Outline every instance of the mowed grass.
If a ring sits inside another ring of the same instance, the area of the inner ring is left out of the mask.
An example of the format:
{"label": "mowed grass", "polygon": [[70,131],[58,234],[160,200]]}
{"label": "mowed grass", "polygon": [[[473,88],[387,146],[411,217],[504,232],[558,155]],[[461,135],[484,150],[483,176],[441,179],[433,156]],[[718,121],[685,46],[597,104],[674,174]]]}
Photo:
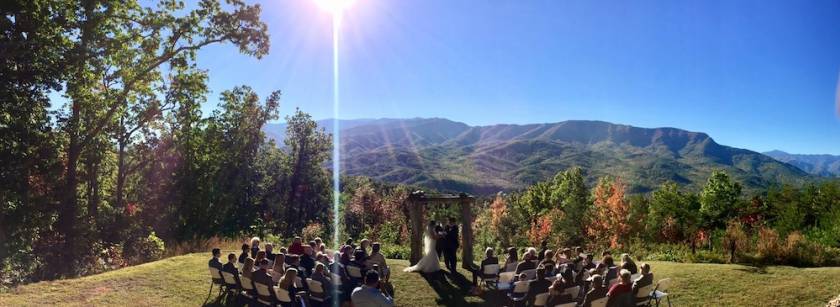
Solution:
{"label": "mowed grass", "polygon": [[[208,296],[209,275],[206,268],[208,257],[204,254],[191,254],[76,279],[42,282],[22,286],[0,295],[0,306],[37,306],[50,305],[73,306],[112,305],[129,306],[201,306]],[[667,262],[651,262],[656,279],[672,278],[671,301],[676,306],[824,306],[826,302],[840,293],[840,268],[797,268],[780,266],[759,268],[737,265],[699,264],[688,264]],[[499,306],[503,303],[499,296],[487,294],[480,297],[467,295],[472,275],[462,272],[463,276],[444,274],[436,276],[425,276],[415,273],[403,273],[402,269],[409,263],[399,260],[390,260],[393,273],[392,282],[396,290],[396,305],[401,306],[434,306],[438,305],[459,306]]]}

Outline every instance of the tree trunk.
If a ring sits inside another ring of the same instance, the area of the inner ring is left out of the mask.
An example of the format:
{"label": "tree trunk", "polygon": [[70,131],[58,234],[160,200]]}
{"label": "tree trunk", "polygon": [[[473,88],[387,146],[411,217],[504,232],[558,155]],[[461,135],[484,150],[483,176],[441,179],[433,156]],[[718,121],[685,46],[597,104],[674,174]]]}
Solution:
{"label": "tree trunk", "polygon": [[732,242],[730,242],[730,252],[729,263],[735,263],[736,244],[735,240],[732,240]]}
{"label": "tree trunk", "polygon": [[[117,175],[117,179],[115,195],[115,207],[120,211],[123,207],[123,203],[124,187],[126,175],[125,160],[125,151],[127,144],[127,138],[124,134],[120,133],[120,137],[118,139],[118,156]],[[122,129],[124,122],[124,116],[120,116],[120,129]],[[118,216],[122,216],[119,213]]]}

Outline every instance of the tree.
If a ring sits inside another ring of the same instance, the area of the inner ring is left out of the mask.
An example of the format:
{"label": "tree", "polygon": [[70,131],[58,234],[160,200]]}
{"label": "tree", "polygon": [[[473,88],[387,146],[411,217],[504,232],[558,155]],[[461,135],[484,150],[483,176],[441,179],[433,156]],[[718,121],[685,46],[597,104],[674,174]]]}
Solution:
{"label": "tree", "polygon": [[737,182],[733,182],[730,178],[724,171],[717,170],[712,173],[700,195],[700,212],[707,227],[716,228],[722,227],[727,220],[736,216],[739,205],[741,193],[741,185]]}
{"label": "tree", "polygon": [[584,238],[582,234],[585,230],[587,222],[586,218],[589,210],[592,206],[590,199],[590,193],[585,184],[585,179],[580,168],[575,167],[558,174],[555,178],[557,185],[553,192],[553,199],[558,199],[563,212],[562,219],[556,222],[554,230],[562,236],[567,244],[576,245],[583,243]]}
{"label": "tree", "polygon": [[595,244],[601,244],[610,246],[612,248],[621,247],[626,240],[630,230],[630,226],[627,220],[629,209],[629,204],[625,198],[625,193],[626,187],[619,178],[603,177],[599,181],[593,192],[593,200],[594,208],[588,224],[587,233],[593,240]]}
{"label": "tree", "polygon": [[329,208],[331,191],[329,177],[323,166],[329,160],[332,147],[331,135],[318,128],[311,116],[297,109],[294,115],[286,118],[287,126],[286,137],[284,141],[287,160],[285,161],[284,166],[288,175],[284,180],[285,184],[285,194],[283,216],[276,219],[275,230],[286,236],[292,236],[295,230],[300,229],[310,222],[317,221],[324,225],[329,225]]}
{"label": "tree", "polygon": [[[181,1],[162,0],[155,8],[144,7],[135,1],[87,0],[76,6],[69,7],[72,22],[61,39],[71,42],[72,48],[62,50],[68,72],[74,76],[66,80],[66,95],[69,100],[69,112],[62,117],[62,129],[67,136],[65,178],[57,228],[64,240],[64,249],[73,260],[78,253],[76,224],[78,215],[78,165],[82,154],[107,128],[117,126],[118,142],[128,142],[123,124],[127,121],[116,121],[115,118],[126,118],[123,114],[132,102],[141,103],[151,97],[150,93],[162,79],[161,72],[165,65],[184,66],[194,60],[197,50],[214,43],[229,42],[237,46],[242,53],[259,57],[268,52],[268,39],[265,25],[259,19],[260,6],[248,6],[238,1],[231,1],[232,12],[224,11],[218,1],[212,0],[201,1],[197,8],[182,15],[177,15],[185,7]],[[61,265],[56,267],[72,269],[73,265]],[[124,163],[120,172],[126,171]],[[143,116],[149,112],[137,112]]]}

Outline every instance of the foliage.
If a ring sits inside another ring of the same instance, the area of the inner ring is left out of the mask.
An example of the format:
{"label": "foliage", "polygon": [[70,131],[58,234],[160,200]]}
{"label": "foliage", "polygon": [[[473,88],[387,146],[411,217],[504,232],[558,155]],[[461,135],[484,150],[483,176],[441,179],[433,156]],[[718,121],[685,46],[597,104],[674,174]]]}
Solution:
{"label": "foliage", "polygon": [[630,227],[627,219],[629,210],[629,203],[626,201],[624,192],[626,187],[620,179],[615,179],[608,177],[601,179],[593,191],[594,206],[592,216],[589,221],[587,232],[593,242],[601,246],[608,246],[611,248],[616,248],[622,246],[628,238]]}

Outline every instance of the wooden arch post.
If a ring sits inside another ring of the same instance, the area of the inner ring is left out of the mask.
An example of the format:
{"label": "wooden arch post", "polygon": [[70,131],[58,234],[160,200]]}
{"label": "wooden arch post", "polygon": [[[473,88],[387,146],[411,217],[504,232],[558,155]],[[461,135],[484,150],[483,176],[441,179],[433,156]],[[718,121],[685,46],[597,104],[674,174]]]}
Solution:
{"label": "wooden arch post", "polygon": [[410,246],[411,250],[409,260],[412,265],[416,264],[422,257],[422,240],[425,229],[424,216],[424,209],[427,204],[450,204],[455,203],[461,206],[461,247],[462,251],[461,258],[462,267],[467,268],[472,268],[473,262],[473,257],[472,208],[475,198],[464,193],[457,195],[448,194],[440,195],[428,196],[422,191],[415,191],[410,194],[405,204],[408,208],[409,215],[410,237]]}

